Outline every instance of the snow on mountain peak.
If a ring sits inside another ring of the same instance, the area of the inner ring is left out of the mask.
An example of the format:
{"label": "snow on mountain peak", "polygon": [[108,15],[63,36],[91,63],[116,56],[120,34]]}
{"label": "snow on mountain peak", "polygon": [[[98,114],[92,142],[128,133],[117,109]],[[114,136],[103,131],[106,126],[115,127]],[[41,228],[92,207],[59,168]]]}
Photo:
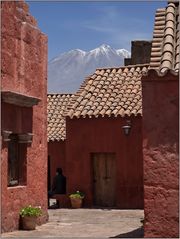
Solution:
{"label": "snow on mountain peak", "polygon": [[80,49],[75,49],[70,51],[70,52],[74,53],[85,54],[86,52]]}
{"label": "snow on mountain peak", "polygon": [[115,50],[108,45],[107,44],[103,44],[98,47],[88,52],[90,55],[93,55],[93,53],[96,57],[100,55],[105,55],[107,56],[112,54],[116,54]]}
{"label": "snow on mountain peak", "polygon": [[72,93],[77,91],[84,78],[93,73],[97,68],[108,67],[118,67],[124,65],[124,58],[130,57],[130,53],[124,49],[115,49],[106,44],[103,44],[98,47],[92,50],[86,52],[80,49],[76,49],[66,52],[51,60],[48,64],[48,92],[55,93]]}
{"label": "snow on mountain peak", "polygon": [[124,55],[125,58],[129,58],[131,56],[130,52],[125,49],[120,49],[116,50],[117,54],[122,55]]}
{"label": "snow on mountain peak", "polygon": [[109,45],[105,44],[102,44],[102,46],[101,44],[99,48],[102,49],[106,49],[104,50],[108,49],[112,49]]}

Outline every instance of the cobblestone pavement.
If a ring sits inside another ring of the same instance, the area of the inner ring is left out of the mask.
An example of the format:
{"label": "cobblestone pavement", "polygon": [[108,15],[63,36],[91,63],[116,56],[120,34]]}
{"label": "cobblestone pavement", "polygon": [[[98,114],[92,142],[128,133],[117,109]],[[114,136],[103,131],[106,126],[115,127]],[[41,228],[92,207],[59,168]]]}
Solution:
{"label": "cobblestone pavement", "polygon": [[143,210],[135,210],[97,209],[86,209],[53,209],[49,210],[49,222],[40,226],[37,226],[36,230],[30,231],[25,231],[21,230],[8,233],[4,233],[0,236],[3,238],[12,238],[10,237],[19,238],[45,238],[49,237],[54,238],[74,238],[86,237],[93,238],[127,238],[134,237],[138,238],[143,237],[143,234],[140,220],[143,218],[144,214]]}

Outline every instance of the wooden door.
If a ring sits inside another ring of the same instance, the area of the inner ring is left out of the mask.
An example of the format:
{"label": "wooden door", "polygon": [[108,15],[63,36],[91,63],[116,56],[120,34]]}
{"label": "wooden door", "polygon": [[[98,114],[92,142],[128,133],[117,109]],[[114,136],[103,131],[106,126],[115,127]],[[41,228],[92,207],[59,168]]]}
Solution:
{"label": "wooden door", "polygon": [[112,207],[115,206],[115,196],[116,188],[115,190],[116,178],[116,167],[115,154],[113,153],[96,153],[92,154],[93,174],[93,178],[94,198],[94,204],[98,206]]}

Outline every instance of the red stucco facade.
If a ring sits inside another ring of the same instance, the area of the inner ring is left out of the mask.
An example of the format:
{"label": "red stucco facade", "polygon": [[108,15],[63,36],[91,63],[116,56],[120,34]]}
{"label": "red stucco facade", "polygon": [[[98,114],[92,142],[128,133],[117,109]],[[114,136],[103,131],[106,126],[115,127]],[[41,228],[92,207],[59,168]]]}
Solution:
{"label": "red stucco facade", "polygon": [[115,118],[111,117],[85,118],[72,118],[74,119],[67,118],[66,125],[66,165],[67,187],[67,193],[71,193],[77,190],[81,190],[85,193],[84,206],[86,207],[93,206],[94,197],[93,192],[93,187],[91,153],[115,153],[116,157],[116,187],[115,192],[116,198],[116,207],[124,209],[127,208],[143,208],[143,171],[142,148],[142,120],[141,115],[137,117],[130,117],[132,126],[130,134],[127,136],[123,133],[122,126],[126,123],[126,119],[119,117]]}
{"label": "red stucco facade", "polygon": [[179,237],[179,166],[178,151],[179,143],[178,139],[179,125],[179,121],[178,117],[179,113],[179,92],[178,94],[179,85],[178,76],[175,76],[169,72],[164,76],[159,77],[155,71],[151,70],[148,75],[148,77],[143,78],[143,143],[144,165],[144,200],[145,222],[144,233],[145,231],[145,237],[158,237],[162,238],[166,237],[170,238]]}
{"label": "red stucco facade", "polygon": [[43,210],[43,216],[40,218],[39,223],[46,222],[48,217],[47,210],[47,122],[46,111],[47,107],[46,103],[47,99],[47,38],[38,28],[35,19],[28,13],[28,5],[23,2],[1,2],[2,15],[1,42],[2,49],[1,58],[2,66],[1,85],[3,91],[12,91],[22,95],[31,96],[41,99],[37,105],[29,107],[6,103],[2,99],[2,131],[7,130],[17,134],[26,132],[33,133],[33,139],[31,144],[26,144],[26,173],[25,171],[26,182],[22,185],[8,187],[8,143],[1,138],[2,157],[1,160],[1,220],[2,232],[15,230],[19,228],[19,211],[22,207],[30,204],[36,206],[41,206]]}

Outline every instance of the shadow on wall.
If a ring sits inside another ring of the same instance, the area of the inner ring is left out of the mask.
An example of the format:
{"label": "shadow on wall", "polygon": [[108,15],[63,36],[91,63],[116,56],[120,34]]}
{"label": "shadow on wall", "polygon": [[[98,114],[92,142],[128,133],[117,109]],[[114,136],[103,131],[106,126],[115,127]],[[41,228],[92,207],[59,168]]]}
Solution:
{"label": "shadow on wall", "polygon": [[109,237],[112,238],[143,238],[144,236],[144,232],[143,227],[141,227],[139,228],[129,232],[117,235],[113,237]]}

